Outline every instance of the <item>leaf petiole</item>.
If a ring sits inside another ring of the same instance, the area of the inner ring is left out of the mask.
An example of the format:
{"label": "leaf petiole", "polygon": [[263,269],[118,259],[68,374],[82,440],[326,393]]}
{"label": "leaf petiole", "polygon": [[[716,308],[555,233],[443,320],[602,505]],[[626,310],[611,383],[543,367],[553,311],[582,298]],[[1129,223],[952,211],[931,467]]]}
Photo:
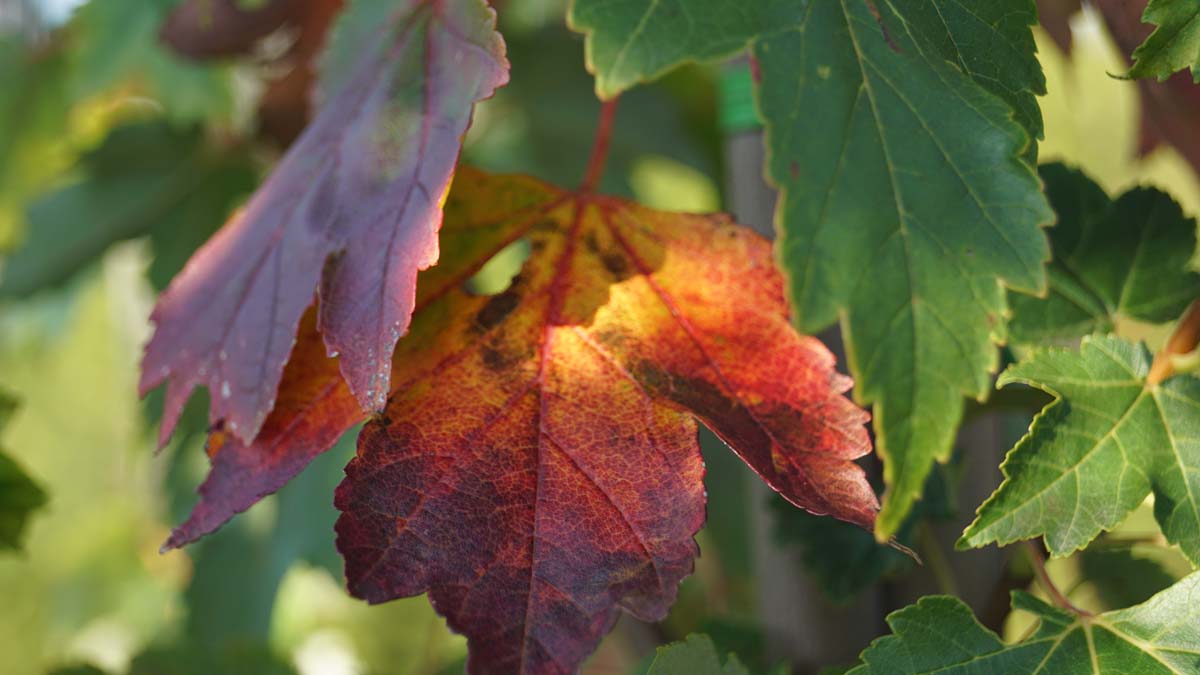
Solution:
{"label": "leaf petiole", "polygon": [[613,98],[602,103],[593,146],[584,178],[578,189],[578,193],[585,195],[594,193],[603,174],[607,159],[610,145],[618,98]]}
{"label": "leaf petiole", "polygon": [[1174,373],[1173,357],[1187,354],[1193,351],[1200,342],[1200,298],[1193,301],[1180,319],[1167,343],[1154,359],[1147,380],[1147,387],[1152,387],[1164,381]]}
{"label": "leaf petiole", "polygon": [[1030,540],[1024,540],[1024,544],[1039,583],[1047,593],[1053,603],[1060,608],[1082,617],[1091,617],[1092,613],[1082,609],[1073,604],[1058,588],[1054,583],[1048,573],[1045,564],[1045,553]]}

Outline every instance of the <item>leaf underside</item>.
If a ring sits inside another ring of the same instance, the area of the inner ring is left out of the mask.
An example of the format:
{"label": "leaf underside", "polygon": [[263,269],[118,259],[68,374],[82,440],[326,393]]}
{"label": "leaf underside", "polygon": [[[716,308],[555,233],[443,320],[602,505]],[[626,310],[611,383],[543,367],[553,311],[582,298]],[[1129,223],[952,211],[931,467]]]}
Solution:
{"label": "leaf underside", "polygon": [[[756,65],[758,103],[765,123],[770,177],[783,193],[777,212],[780,254],[801,331],[814,332],[841,323],[860,402],[874,404],[875,430],[887,487],[876,536],[893,536],[917,498],[935,459],[947,459],[962,414],[963,396],[984,397],[998,362],[995,343],[1006,338],[1006,288],[1043,292],[1048,246],[1040,228],[1054,219],[1029,162],[1043,128],[1034,96],[1045,90],[1030,30],[1037,16],[1031,0],[971,4],[906,0],[758,3],[709,0],[699,3],[640,3],[579,0],[573,5],[572,25],[587,33],[589,61],[601,93],[612,94],[687,59],[711,58],[722,43],[703,33],[708,24],[696,17],[741,14],[734,33],[747,39]],[[670,49],[653,49],[654,37],[672,29],[688,36]]]}
{"label": "leaf underside", "polygon": [[275,402],[279,381],[301,318],[317,292],[320,298],[319,326],[328,352],[341,354],[340,368],[362,408],[381,410],[388,392],[393,346],[408,327],[413,306],[417,271],[433,264],[438,258],[437,232],[441,219],[440,201],[448,185],[473,106],[508,80],[503,42],[494,29],[494,12],[481,0],[408,0],[390,5],[392,13],[360,42],[355,66],[321,85],[334,93],[245,208],[195,255],[159,300],[152,317],[158,327],[144,354],[141,390],[168,383],[161,439],[166,442],[193,387],[204,384],[211,391],[210,419],[244,442],[254,439]]}

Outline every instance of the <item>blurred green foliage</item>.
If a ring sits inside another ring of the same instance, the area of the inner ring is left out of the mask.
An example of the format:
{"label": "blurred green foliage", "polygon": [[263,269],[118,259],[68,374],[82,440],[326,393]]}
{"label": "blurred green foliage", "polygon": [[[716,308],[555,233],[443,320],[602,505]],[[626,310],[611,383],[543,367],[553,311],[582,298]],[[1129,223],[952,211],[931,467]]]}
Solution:
{"label": "blurred green foliage", "polygon": [[[883,580],[896,578],[911,570],[918,562],[906,552],[877,542],[873,533],[833,518],[813,515],[793,507],[781,498],[773,496],[771,506],[775,516],[775,537],[781,545],[798,547],[805,565],[824,593],[835,603],[843,604],[852,600],[862,591]],[[921,554],[922,546],[931,544],[928,540],[918,541],[920,528],[952,519],[957,513],[958,500],[955,488],[961,471],[961,452],[956,452],[948,464],[935,466],[924,486],[922,500],[915,505],[896,535],[896,542]]]}
{"label": "blurred green foliage", "polygon": [[[28,230],[19,252],[6,266],[0,288],[0,296],[26,296],[69,279],[74,272],[99,258],[116,242],[144,236],[149,238],[152,252],[148,277],[155,288],[162,290],[200,244],[209,239],[237,203],[255,188],[258,176],[252,161],[241,147],[225,147],[206,138],[202,129],[194,125],[176,129],[158,119],[119,125],[109,132],[100,146],[85,153],[76,164],[69,184],[36,198],[27,208]],[[79,216],[86,215],[89,225],[80,227]]]}
{"label": "blurred green foliage", "polygon": [[714,675],[748,675],[748,671],[742,666],[736,656],[721,656],[709,637],[705,635],[694,635],[688,637],[685,641],[660,648],[648,670],[646,675],[689,675],[697,673],[706,673]]}
{"label": "blurred green foliage", "polygon": [[[46,496],[40,487],[30,479],[14,460],[4,454],[0,447],[0,551],[19,549],[21,536],[31,512],[45,504]],[[0,389],[0,433],[4,430],[16,407],[16,401]]]}

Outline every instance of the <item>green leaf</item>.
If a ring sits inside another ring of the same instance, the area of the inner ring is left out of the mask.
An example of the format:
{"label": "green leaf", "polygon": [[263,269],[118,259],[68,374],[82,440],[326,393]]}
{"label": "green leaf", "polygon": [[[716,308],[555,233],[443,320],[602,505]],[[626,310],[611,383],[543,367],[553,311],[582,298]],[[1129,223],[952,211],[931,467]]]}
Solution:
{"label": "green leaf", "polygon": [[734,0],[661,0],[650,2],[643,0],[575,0],[571,6],[567,24],[574,30],[586,34],[585,57],[588,70],[596,75],[596,95],[607,100],[614,97],[638,83],[651,81],[685,62],[722,58],[745,48],[747,41],[763,33],[795,23],[798,9],[805,3],[794,0],[757,0],[753,3]]}
{"label": "green leaf", "polygon": [[1149,322],[1165,322],[1176,318],[1200,292],[1200,275],[1187,269],[1196,247],[1196,222],[1184,215],[1179,205],[1163,192],[1145,188],[1133,189],[1112,202],[1099,186],[1082,173],[1055,163],[1040,168],[1050,201],[1058,215],[1058,223],[1049,232],[1054,260],[1048,270],[1049,292],[1046,298],[1010,293],[1013,315],[1009,334],[1014,342],[1025,343],[1077,338],[1090,333],[1113,331],[1120,317]]}
{"label": "green leaf", "polygon": [[1132,53],[1135,62],[1128,75],[1137,78],[1152,77],[1162,81],[1181,69],[1190,68],[1195,81],[1200,84],[1200,3],[1195,0],[1150,0],[1142,17],[1143,22],[1157,24],[1157,29]]}
{"label": "green leaf", "polygon": [[[647,3],[643,0],[575,0],[568,19],[571,28],[586,34],[586,64],[596,77],[596,92],[603,98],[611,98],[638,83],[653,80],[684,62],[723,58],[746,47],[746,42],[787,35],[807,24],[808,3],[792,0],[761,0],[750,3],[733,0],[662,0]],[[1036,23],[1036,9],[1033,0],[967,3],[950,0],[925,1],[895,0],[886,3],[906,24],[906,28],[922,40],[922,48],[960,68],[982,86],[1011,104],[1017,118],[1033,137],[1041,138],[1042,121],[1035,95],[1045,94],[1045,79],[1035,55],[1037,50],[1029,26]],[[848,11],[865,7],[860,0],[838,0]]]}
{"label": "green leaf", "polygon": [[877,537],[894,535],[918,496],[934,461],[948,459],[963,410],[963,396],[985,397],[999,359],[994,343],[1005,339],[1006,287],[1042,291],[1048,247],[1040,227],[1053,220],[1034,172],[1020,158],[1030,138],[1011,118],[1011,109],[929,48],[897,8],[911,3],[875,3],[882,15],[877,21],[866,4],[845,0],[841,3],[811,3],[805,23],[792,32],[761,41],[754,46],[763,79],[760,100],[767,126],[771,176],[785,191],[779,209],[781,259],[790,277],[790,291],[802,331],[812,333],[840,321],[859,402],[874,404],[874,426],[887,489],[876,529]]}
{"label": "green leaf", "polygon": [[1003,100],[1012,108],[1015,118],[1033,139],[1043,138],[1043,123],[1037,96],[1046,94],[1046,81],[1036,55],[1037,49],[1030,26],[1037,24],[1037,10],[1034,0],[996,0],[969,2],[957,0],[897,0],[890,3],[897,17],[921,44],[922,51],[931,56],[938,56],[957,67],[977,84]]}
{"label": "green leaf", "polygon": [[[1095,588],[1098,599],[1105,608],[1115,609],[1142,603],[1148,600],[1154,595],[1172,586],[1180,577],[1171,574],[1160,558],[1178,554],[1173,550],[1153,545],[1144,545],[1137,548],[1093,546],[1079,553],[1079,570],[1083,582]],[[1191,566],[1180,560],[1191,572]]]}
{"label": "green leaf", "polygon": [[25,296],[65,281],[79,269],[100,257],[114,242],[149,234],[155,257],[148,274],[156,287],[162,289],[196,249],[223,224],[235,202],[252,190],[256,183],[256,173],[247,155],[239,149],[225,150],[207,141],[200,129],[176,130],[160,121],[129,125],[112,131],[99,148],[83,157],[77,170],[80,180],[44,196],[31,205],[27,214],[31,227],[24,243],[9,259],[0,278],[0,296]]}
{"label": "green leaf", "polygon": [[1200,564],[1200,381],[1192,375],[1176,376],[1154,387],[1145,386],[1152,357],[1146,348],[1111,337],[1085,337],[1079,352],[1050,349],[1009,368],[999,377],[998,387],[1021,382],[1055,395],[1056,400],[1041,411],[1025,437],[1010,451],[1001,467],[1006,480],[978,510],[977,518],[966,530],[958,546],[975,547],[1043,536],[1051,553],[1062,556],[1086,545],[1102,530],[1114,528],[1153,491],[1156,517],[1167,539],[1178,545],[1193,564]]}
{"label": "green leaf", "polygon": [[1053,218],[1030,164],[1042,126],[1035,95],[1045,90],[1030,29],[1037,16],[1032,0],[1006,0],[984,3],[902,0],[751,3],[720,0],[687,3],[577,0],[572,7],[571,25],[587,33],[588,58],[601,95],[613,95],[682,61],[728,54],[745,37],[757,62],[758,100],[767,131],[770,177],[784,192],[777,212],[780,258],[790,278],[790,291],[801,330],[812,334],[841,321],[859,402],[873,404],[877,447],[885,463],[885,495],[875,534],[882,539],[895,534],[918,496],[935,460],[947,460],[963,410],[963,396],[986,397],[998,359],[995,344],[1007,338],[1005,287],[1037,293],[1045,291],[1046,236],[1039,230]]}
{"label": "green leaf", "polygon": [[890,615],[887,620],[894,634],[877,640],[863,652],[864,665],[852,670],[850,675],[894,675],[990,673],[1077,675],[1146,675],[1195,673],[1200,666],[1200,606],[1194,599],[1200,588],[1200,573],[1195,573],[1138,606],[1084,618],[1059,610],[1024,592],[1013,593],[1013,608],[1034,614],[1040,622],[1033,634],[1018,643],[1007,645],[978,622],[964,603],[949,596],[930,596]]}
{"label": "green leaf", "polygon": [[722,662],[711,639],[705,635],[694,634],[688,636],[685,641],[661,647],[657,650],[657,654],[646,675],[748,675],[746,669],[741,665],[736,656],[730,655]]}
{"label": "green leaf", "polygon": [[[0,451],[0,550],[15,550],[19,548],[23,531],[31,512],[45,504],[46,495],[21,469],[15,462],[4,453]],[[16,407],[15,401],[0,390],[0,432],[2,432]]]}
{"label": "green leaf", "polygon": [[0,550],[14,550],[19,548],[24,529],[31,513],[45,504],[47,495],[21,469],[7,454],[0,453]]}

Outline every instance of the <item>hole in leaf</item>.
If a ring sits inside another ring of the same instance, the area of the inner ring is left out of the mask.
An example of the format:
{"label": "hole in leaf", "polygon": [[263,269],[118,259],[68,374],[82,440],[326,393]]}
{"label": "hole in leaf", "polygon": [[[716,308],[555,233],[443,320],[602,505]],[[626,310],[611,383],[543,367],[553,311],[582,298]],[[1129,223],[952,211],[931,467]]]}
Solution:
{"label": "hole in leaf", "polygon": [[531,251],[530,241],[525,237],[506,246],[485,263],[465,284],[465,290],[474,295],[497,295],[507,290],[529,256]]}

